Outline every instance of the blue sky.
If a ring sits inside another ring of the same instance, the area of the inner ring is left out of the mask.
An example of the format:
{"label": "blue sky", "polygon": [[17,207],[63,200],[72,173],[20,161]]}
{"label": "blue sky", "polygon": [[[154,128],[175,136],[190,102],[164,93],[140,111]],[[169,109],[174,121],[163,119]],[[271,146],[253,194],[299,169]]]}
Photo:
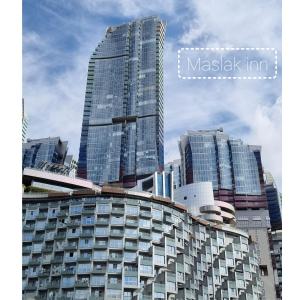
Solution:
{"label": "blue sky", "polygon": [[[106,27],[124,23],[131,20],[151,15],[157,15],[167,22],[164,62],[165,128],[165,162],[179,157],[177,142],[180,135],[189,130],[222,128],[234,138],[242,138],[246,143],[262,145],[262,156],[265,169],[271,171],[280,187],[281,183],[281,0],[190,0],[186,1],[158,0],[147,1],[135,0],[130,1],[126,0],[23,0],[23,92],[29,123],[28,137],[35,138],[50,136],[58,136],[69,141],[69,153],[78,155],[88,62],[91,53],[104,36]],[[177,77],[177,50],[181,47],[275,47],[279,52],[279,74],[275,80],[220,80],[216,81],[196,80],[182,80]]]}

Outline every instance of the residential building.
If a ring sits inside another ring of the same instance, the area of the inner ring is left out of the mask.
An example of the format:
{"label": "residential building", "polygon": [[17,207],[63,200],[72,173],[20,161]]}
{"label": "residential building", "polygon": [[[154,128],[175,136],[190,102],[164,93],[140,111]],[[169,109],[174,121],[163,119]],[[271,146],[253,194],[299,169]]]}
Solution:
{"label": "residential building", "polygon": [[163,47],[165,24],[157,17],[149,17],[117,26],[112,26],[107,29],[105,37],[99,44],[91,56],[89,63],[82,127],[78,166],[78,176],[92,181],[97,184],[112,183],[118,183],[126,187],[134,187],[138,179],[144,178],[152,174],[156,171],[162,171],[164,166],[163,96]]}
{"label": "residential building", "polygon": [[231,203],[236,209],[255,208],[267,208],[267,203],[264,188],[263,173],[259,146],[250,145],[244,144],[242,140],[238,139],[232,139],[220,129],[214,130],[209,130],[189,131],[180,138],[179,147],[181,156],[183,179],[183,184],[188,184],[198,182],[212,182],[215,196],[215,199]]}
{"label": "residential building", "polygon": [[271,245],[271,254],[274,273],[275,279],[276,294],[276,298],[277,300],[281,300],[282,298],[282,230],[276,230],[278,231],[273,231],[269,233],[269,237]]}
{"label": "residential building", "polygon": [[22,143],[24,143],[26,139],[26,137],[28,126],[28,119],[26,114],[25,113],[25,109],[24,98],[22,98]]}
{"label": "residential building", "polygon": [[260,299],[262,285],[259,273],[257,256],[255,246],[245,232],[221,224],[217,225],[191,216],[184,206],[174,203],[170,199],[152,195],[148,193],[132,191],[110,186],[104,186],[98,191],[85,190],[65,193],[52,193],[41,195],[23,194],[23,256],[22,265],[23,299],[100,299],[152,300],[163,299],[167,300],[210,299]]}
{"label": "residential building", "polygon": [[63,164],[67,153],[67,142],[60,139],[60,137],[48,137],[50,138],[32,139],[28,139],[27,142],[22,144],[22,165],[23,169],[27,167],[32,168],[36,168],[42,162],[46,162],[59,164]]}
{"label": "residential building", "polygon": [[165,165],[165,171],[170,173],[173,172],[173,183],[174,189],[176,189],[182,186],[182,178],[181,165],[181,161],[182,160],[178,159],[176,160],[175,160],[166,164]]}

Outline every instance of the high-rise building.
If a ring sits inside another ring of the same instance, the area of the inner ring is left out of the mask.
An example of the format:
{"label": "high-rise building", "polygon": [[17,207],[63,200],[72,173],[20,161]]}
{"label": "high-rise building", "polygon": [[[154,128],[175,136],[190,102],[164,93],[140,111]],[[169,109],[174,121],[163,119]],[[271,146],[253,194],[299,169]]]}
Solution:
{"label": "high-rise building", "polygon": [[60,137],[48,137],[50,138],[32,139],[28,139],[27,142],[22,144],[22,168],[30,167],[28,168],[34,168],[39,166],[41,162],[48,162],[52,163],[63,164],[67,153],[67,142],[60,139]]}
{"label": "high-rise building", "polygon": [[167,198],[158,197],[147,193],[138,193],[116,187],[103,186],[100,191],[91,190],[42,194],[23,194],[23,228],[22,267],[23,299],[115,299],[148,300],[163,299],[167,300],[214,299],[238,299],[243,300],[260,299],[262,286],[255,246],[245,232],[222,224],[216,225],[201,219],[197,219],[188,214],[184,206],[173,203]]}
{"label": "high-rise building", "polygon": [[282,197],[278,190],[274,179],[270,172],[265,172],[265,190],[268,204],[268,208],[270,217],[271,229],[272,231],[281,230],[282,228]]}
{"label": "high-rise building", "polygon": [[270,251],[270,245],[268,241],[268,236],[270,228],[270,220],[266,195],[265,188],[263,168],[261,158],[261,147],[254,145],[248,145],[239,139],[232,139],[220,129],[210,130],[189,131],[181,137],[179,144],[182,164],[183,182],[186,187],[192,183],[211,181],[214,191],[214,200],[219,201],[230,202],[236,210],[237,227],[246,231],[257,244],[259,264],[260,270],[264,284],[262,299],[272,300],[276,300],[274,276]]}
{"label": "high-rise building", "polygon": [[181,165],[181,161],[182,160],[178,159],[176,160],[175,160],[166,164],[165,165],[165,171],[170,173],[173,172],[173,185],[174,189],[181,187],[182,183],[182,178]]}
{"label": "high-rise building", "polygon": [[78,176],[92,181],[97,184],[112,183],[120,183],[125,187],[133,187],[138,179],[146,177],[157,171],[162,171],[164,166],[164,140],[163,117],[163,51],[165,24],[157,17],[150,17],[118,26],[112,26],[107,29],[105,37],[92,54],[89,62],[79,155],[78,168]]}
{"label": "high-rise building", "polygon": [[235,140],[230,138],[222,129],[210,130],[189,131],[180,138],[179,146],[182,164],[183,184],[188,184],[198,182],[204,182],[208,181],[212,182],[216,200],[228,202],[232,204],[237,208],[267,208],[267,203],[264,188],[263,173],[259,146],[252,146],[245,144],[239,139]]}
{"label": "high-rise building", "polygon": [[26,114],[25,113],[25,109],[24,98],[22,98],[22,143],[24,143],[26,139],[27,130],[28,126],[28,119]]}

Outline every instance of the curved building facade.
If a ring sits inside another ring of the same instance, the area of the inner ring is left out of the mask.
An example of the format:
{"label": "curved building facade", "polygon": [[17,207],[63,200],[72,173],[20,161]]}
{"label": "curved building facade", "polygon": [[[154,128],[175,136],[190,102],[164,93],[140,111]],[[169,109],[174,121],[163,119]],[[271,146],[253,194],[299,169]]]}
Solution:
{"label": "curved building facade", "polygon": [[79,191],[71,193],[55,193],[35,196],[33,194],[23,197],[23,299],[83,299],[116,300],[201,299],[260,299],[261,289],[261,282],[258,272],[258,262],[255,250],[246,233],[230,227],[218,226],[203,220],[192,217],[183,206],[173,203],[168,199],[143,193],[131,192],[119,188],[103,187],[101,192],[91,191]]}

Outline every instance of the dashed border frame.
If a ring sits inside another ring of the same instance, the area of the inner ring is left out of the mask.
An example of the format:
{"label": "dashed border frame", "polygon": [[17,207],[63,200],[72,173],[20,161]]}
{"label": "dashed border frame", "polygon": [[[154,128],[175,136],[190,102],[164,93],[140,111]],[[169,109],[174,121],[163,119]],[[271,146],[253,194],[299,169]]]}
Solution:
{"label": "dashed border frame", "polygon": [[[268,80],[273,79],[273,80],[277,78],[278,70],[278,53],[276,49],[274,48],[239,48],[233,47],[235,48],[183,48],[179,49],[177,55],[178,59],[177,62],[178,78],[185,79],[198,79],[215,80],[219,80],[228,79],[230,80],[235,79],[246,80],[244,79],[257,80]],[[185,51],[183,50],[192,51],[246,51],[274,51],[274,76],[256,76],[250,77],[252,76],[195,76],[193,77],[181,76],[180,71],[180,59],[181,51]]]}

